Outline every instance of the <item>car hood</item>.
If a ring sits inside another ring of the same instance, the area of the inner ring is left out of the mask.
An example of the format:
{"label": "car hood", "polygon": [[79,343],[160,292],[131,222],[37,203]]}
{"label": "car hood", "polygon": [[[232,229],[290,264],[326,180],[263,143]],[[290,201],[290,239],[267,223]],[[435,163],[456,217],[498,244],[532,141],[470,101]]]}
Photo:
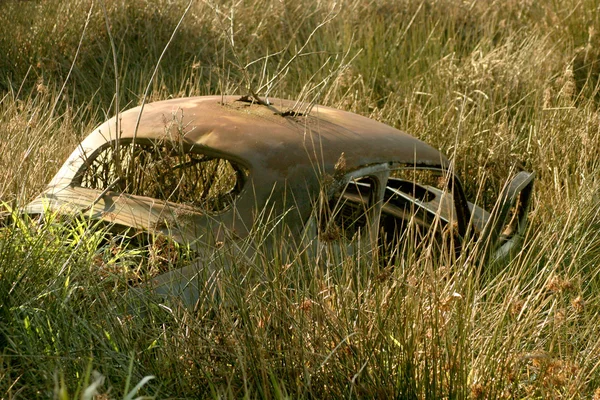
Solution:
{"label": "car hood", "polygon": [[21,210],[24,214],[39,215],[49,212],[59,213],[63,215],[80,215],[93,220],[101,220],[113,225],[126,228],[132,228],[138,231],[146,231],[153,234],[166,234],[181,243],[191,243],[201,237],[202,233],[194,231],[193,227],[198,225],[193,221],[206,216],[194,208],[189,206],[162,201],[146,197],[79,187],[68,186],[61,188],[49,188]]}

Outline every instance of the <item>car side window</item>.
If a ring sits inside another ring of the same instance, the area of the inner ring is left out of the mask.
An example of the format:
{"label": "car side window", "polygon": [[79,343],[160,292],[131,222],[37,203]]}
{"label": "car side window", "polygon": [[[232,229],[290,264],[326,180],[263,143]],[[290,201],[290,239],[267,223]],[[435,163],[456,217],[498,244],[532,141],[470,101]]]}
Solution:
{"label": "car side window", "polygon": [[375,190],[376,186],[375,180],[371,176],[352,179],[336,194],[332,197],[326,205],[320,221],[320,239],[325,242],[329,242],[342,239],[352,240],[357,235],[368,235],[367,229],[370,223],[369,218],[371,218],[370,212],[375,204],[376,198]]}
{"label": "car side window", "polygon": [[447,226],[453,226],[457,218],[454,200],[448,184],[449,178],[445,172],[440,170],[407,167],[395,169],[391,171],[386,187],[380,225],[379,241],[386,254],[398,253],[398,245],[402,246],[409,244],[410,248],[418,249],[434,244],[439,247],[443,240],[444,232],[452,232],[447,230]]}
{"label": "car side window", "polygon": [[111,191],[149,197],[161,200],[190,205],[212,212],[224,211],[230,206],[235,196],[241,191],[247,172],[239,165],[225,158],[204,154],[196,149],[184,149],[172,143],[163,141],[159,143],[149,142],[135,143],[127,142],[119,143],[120,146],[110,145],[98,152],[95,156],[85,160],[84,167],[76,181],[79,186],[86,188]]}
{"label": "car side window", "polygon": [[398,254],[398,246],[409,242],[414,249],[428,245],[432,239],[441,244],[442,233],[446,225],[455,219],[454,204],[452,196],[447,190],[446,178],[442,171],[409,169],[409,168],[392,170],[387,177],[381,199],[378,198],[378,184],[382,177],[368,176],[351,179],[329,200],[320,222],[320,232],[319,237],[322,242],[352,241],[358,237],[363,241],[371,239],[371,244],[376,245],[387,255]]}

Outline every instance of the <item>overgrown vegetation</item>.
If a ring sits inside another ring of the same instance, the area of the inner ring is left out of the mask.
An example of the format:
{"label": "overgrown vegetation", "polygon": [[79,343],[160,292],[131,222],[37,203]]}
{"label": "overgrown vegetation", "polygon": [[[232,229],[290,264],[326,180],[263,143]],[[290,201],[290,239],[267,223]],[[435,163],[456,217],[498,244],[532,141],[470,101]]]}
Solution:
{"label": "overgrown vegetation", "polygon": [[[193,311],[128,286],[130,267],[139,261],[139,253],[102,239],[103,230],[85,222],[39,224],[17,218],[0,230],[0,398],[130,398],[142,394],[161,398],[246,397],[549,398],[600,398],[600,299],[600,178],[599,49],[600,12],[595,1],[395,1],[195,1],[168,47],[153,81],[152,75],[188,1],[52,1],[5,1],[0,4],[0,195],[6,211],[20,207],[39,193],[81,138],[114,112],[116,95],[120,109],[140,104],[150,82],[149,100],[219,93],[306,99],[363,114],[406,131],[449,153],[470,197],[489,207],[510,174],[520,169],[535,170],[537,180],[525,247],[510,264],[479,267],[475,256],[436,261],[408,247],[393,268],[380,268],[359,252],[335,259],[325,248],[319,255],[288,252],[284,227],[256,227],[256,235],[279,232],[276,249],[222,270],[219,289],[227,302],[208,296]],[[261,279],[241,280],[248,272]]]}

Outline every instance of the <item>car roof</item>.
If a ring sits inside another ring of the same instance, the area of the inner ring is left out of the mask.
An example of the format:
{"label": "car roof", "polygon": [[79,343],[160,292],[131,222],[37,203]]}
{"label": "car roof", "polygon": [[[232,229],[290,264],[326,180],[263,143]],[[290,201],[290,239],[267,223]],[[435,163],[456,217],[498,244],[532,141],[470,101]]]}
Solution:
{"label": "car roof", "polygon": [[[426,167],[447,168],[448,160],[436,149],[416,138],[380,122],[352,113],[318,105],[313,106],[307,115],[290,112],[298,103],[289,100],[271,99],[269,106],[246,100],[241,100],[239,96],[205,96],[173,99],[146,104],[140,117],[141,106],[122,112],[119,116],[121,139],[147,139],[151,140],[180,137],[187,144],[203,146],[242,162],[252,169],[277,171],[286,176],[285,171],[304,164],[317,162],[330,172],[344,152],[345,169],[349,171],[365,166],[389,162]],[[100,126],[82,142],[78,151],[90,156],[90,152],[115,137],[115,117]],[[77,150],[70,158],[77,158]]]}

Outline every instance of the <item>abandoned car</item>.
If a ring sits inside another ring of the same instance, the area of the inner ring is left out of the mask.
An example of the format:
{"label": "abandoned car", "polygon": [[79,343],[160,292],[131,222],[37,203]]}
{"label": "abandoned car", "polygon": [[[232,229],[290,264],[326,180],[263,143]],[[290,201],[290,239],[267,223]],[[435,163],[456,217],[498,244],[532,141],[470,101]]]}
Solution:
{"label": "abandoned car", "polygon": [[[43,192],[24,209],[28,214],[41,214],[49,210],[60,213],[81,213],[93,219],[105,221],[115,228],[153,235],[165,235],[194,249],[199,258],[191,265],[155,276],[157,290],[181,295],[191,302],[198,296],[198,287],[190,283],[198,269],[208,262],[210,251],[228,240],[243,240],[265,214],[282,217],[287,227],[299,236],[310,226],[315,226],[315,240],[325,242],[350,239],[360,233],[374,246],[384,247],[402,239],[407,226],[413,225],[425,232],[451,232],[453,251],[459,251],[466,237],[486,243],[486,259],[504,258],[518,247],[527,222],[527,211],[533,187],[533,173],[519,172],[504,189],[494,210],[488,212],[468,201],[448,159],[433,147],[397,129],[356,114],[318,105],[301,109],[294,101],[271,99],[269,103],[231,96],[211,96],[174,99],[152,103],[123,112],[102,124],[81,142]],[[311,218],[320,220],[311,225]]]}

